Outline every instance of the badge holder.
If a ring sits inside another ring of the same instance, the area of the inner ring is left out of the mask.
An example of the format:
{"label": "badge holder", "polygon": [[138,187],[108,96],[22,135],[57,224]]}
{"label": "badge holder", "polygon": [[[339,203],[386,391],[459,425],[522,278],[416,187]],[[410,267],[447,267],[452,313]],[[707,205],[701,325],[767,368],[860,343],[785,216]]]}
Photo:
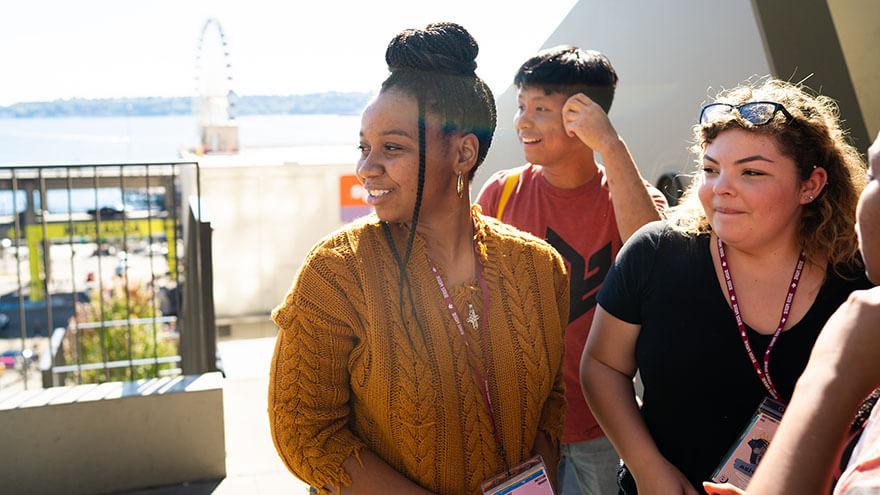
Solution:
{"label": "badge holder", "polygon": [[721,464],[712,475],[711,480],[717,483],[730,483],[742,489],[746,488],[758,465],[765,453],[778,427],[785,409],[783,404],[769,397],[763,400],[750,422],[739,438],[725,456]]}
{"label": "badge holder", "polygon": [[481,485],[482,495],[554,495],[545,465],[541,456],[536,455],[511,469],[485,481]]}

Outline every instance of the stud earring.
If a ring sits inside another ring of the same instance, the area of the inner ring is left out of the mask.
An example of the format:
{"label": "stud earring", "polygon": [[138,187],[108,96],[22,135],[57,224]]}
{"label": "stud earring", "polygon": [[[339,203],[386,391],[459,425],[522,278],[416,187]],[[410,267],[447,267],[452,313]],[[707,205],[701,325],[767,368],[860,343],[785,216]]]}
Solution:
{"label": "stud earring", "polygon": [[463,177],[461,172],[458,172],[457,174],[456,191],[459,198],[463,197],[464,186],[464,182]]}

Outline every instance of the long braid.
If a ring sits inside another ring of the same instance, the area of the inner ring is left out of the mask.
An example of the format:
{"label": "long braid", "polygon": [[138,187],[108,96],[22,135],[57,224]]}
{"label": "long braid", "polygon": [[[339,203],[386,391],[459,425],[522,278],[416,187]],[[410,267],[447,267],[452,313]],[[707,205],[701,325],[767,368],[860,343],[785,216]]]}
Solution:
{"label": "long braid", "polygon": [[412,251],[416,229],[418,224],[424,191],[424,187],[426,167],[426,123],[425,114],[424,93],[420,91],[417,98],[418,104],[419,157],[419,162],[417,192],[411,224],[411,228],[408,236],[406,254],[404,258],[404,263],[401,269],[401,280],[405,281],[407,287],[410,304],[411,315],[420,331],[420,334],[424,340],[424,330],[418,317],[412,287],[408,277],[405,273],[405,267],[408,266]]}
{"label": "long braid", "polygon": [[[382,222],[383,233],[391,251],[399,270],[398,294],[400,315],[402,323],[406,328],[406,320],[404,312],[405,307],[403,293],[405,287],[410,305],[411,316],[420,330],[420,334],[424,337],[424,330],[418,317],[412,286],[406,269],[411,257],[415,234],[419,219],[424,190],[426,163],[426,127],[424,101],[424,94],[420,91],[418,97],[419,163],[417,193],[411,221],[411,227],[408,234],[404,257],[401,259],[393,239],[390,228],[387,222]],[[406,333],[411,345],[415,346],[408,330]]]}
{"label": "long braid", "polygon": [[[415,344],[406,323],[404,292],[409,303],[410,316],[416,322],[423,343],[425,336],[424,327],[419,319],[412,286],[407,270],[411,257],[423,199],[426,171],[426,113],[439,117],[443,136],[456,132],[474,133],[480,143],[476,165],[483,161],[491,143],[496,123],[496,112],[494,98],[488,86],[475,74],[478,46],[469,33],[459,25],[451,23],[434,23],[421,30],[406,29],[393,38],[386,51],[386,58],[391,74],[382,84],[382,92],[394,87],[403,90],[416,98],[418,104],[419,162],[417,192],[405,246],[402,255],[395,244],[390,225],[382,223],[383,233],[398,268],[398,296],[401,321],[411,345]],[[470,172],[469,179],[473,178],[475,167]]]}
{"label": "long braid", "polygon": [[417,193],[411,221],[411,227],[407,242],[407,247],[404,259],[404,265],[408,264],[411,256],[412,247],[416,230],[418,224],[423,196],[424,188],[426,165],[426,132],[425,109],[425,100],[424,93],[420,91],[417,97],[418,107],[418,118],[419,162]]}

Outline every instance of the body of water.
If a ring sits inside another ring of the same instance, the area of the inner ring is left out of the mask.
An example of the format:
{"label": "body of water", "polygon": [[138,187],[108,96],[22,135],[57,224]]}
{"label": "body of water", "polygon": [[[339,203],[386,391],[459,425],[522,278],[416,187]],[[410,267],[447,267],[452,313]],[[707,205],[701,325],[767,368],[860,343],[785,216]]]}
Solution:
{"label": "body of water", "polygon": [[[154,117],[82,117],[15,119],[0,119],[0,166],[42,164],[150,162],[179,160],[179,150],[194,147],[198,141],[196,117],[187,115]],[[238,117],[240,144],[242,148],[257,147],[303,145],[336,145],[349,144],[354,148],[358,141],[360,116],[320,115],[261,115]]]}

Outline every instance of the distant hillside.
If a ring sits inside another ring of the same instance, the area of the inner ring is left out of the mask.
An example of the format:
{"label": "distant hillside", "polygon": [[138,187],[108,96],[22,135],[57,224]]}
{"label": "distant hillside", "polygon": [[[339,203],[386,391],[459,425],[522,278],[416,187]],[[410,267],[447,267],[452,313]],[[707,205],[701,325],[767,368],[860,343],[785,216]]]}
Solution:
{"label": "distant hillside", "polygon": [[[67,117],[103,117],[189,115],[193,113],[193,97],[145,97],[140,98],[90,99],[79,99],[57,100],[49,102],[23,102],[4,107],[0,106],[0,118]],[[233,115],[298,114],[331,114],[350,115],[360,113],[371,95],[370,93],[357,93],[328,92],[315,94],[278,96],[236,96],[233,102]]]}

